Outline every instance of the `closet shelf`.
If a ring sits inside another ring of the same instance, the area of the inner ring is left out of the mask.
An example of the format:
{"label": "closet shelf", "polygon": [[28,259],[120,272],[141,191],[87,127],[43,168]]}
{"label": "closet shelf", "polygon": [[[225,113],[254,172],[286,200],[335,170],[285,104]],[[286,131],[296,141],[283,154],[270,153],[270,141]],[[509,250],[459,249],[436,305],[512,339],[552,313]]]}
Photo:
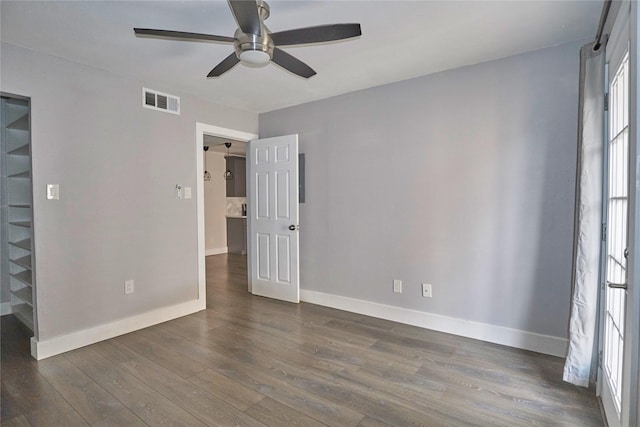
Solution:
{"label": "closet shelf", "polygon": [[33,312],[32,307],[25,303],[25,304],[12,305],[12,313],[20,320],[30,329],[33,331]]}
{"label": "closet shelf", "polygon": [[17,273],[10,274],[10,276],[29,286],[32,286],[32,272],[28,270],[27,270]]}
{"label": "closet shelf", "polygon": [[31,249],[31,240],[28,238],[23,240],[15,242],[9,242],[9,244],[20,248],[26,250],[30,251]]}
{"label": "closet shelf", "polygon": [[25,108],[25,109],[28,108],[28,101],[23,99],[15,98],[6,98],[6,103],[13,106],[17,106]]}
{"label": "closet shelf", "polygon": [[28,113],[27,113],[15,120],[7,126],[6,125],[7,129],[9,129],[27,131],[29,130],[29,122]]}
{"label": "closet shelf", "polygon": [[24,172],[13,174],[8,176],[8,178],[30,178],[30,171],[24,171]]}
{"label": "closet shelf", "polygon": [[12,294],[30,306],[33,307],[33,302],[32,291],[30,287],[25,287],[11,292]]}
{"label": "closet shelf", "polygon": [[29,221],[13,221],[8,223],[11,225],[18,226],[20,227],[31,228],[31,222]]}
{"label": "closet shelf", "polygon": [[30,155],[30,151],[29,144],[26,144],[13,150],[7,153],[7,154],[11,155],[24,156],[28,156]]}
{"label": "closet shelf", "polygon": [[29,255],[15,259],[10,259],[10,262],[14,263],[14,264],[19,266],[30,270],[32,269],[31,257],[32,256]]}

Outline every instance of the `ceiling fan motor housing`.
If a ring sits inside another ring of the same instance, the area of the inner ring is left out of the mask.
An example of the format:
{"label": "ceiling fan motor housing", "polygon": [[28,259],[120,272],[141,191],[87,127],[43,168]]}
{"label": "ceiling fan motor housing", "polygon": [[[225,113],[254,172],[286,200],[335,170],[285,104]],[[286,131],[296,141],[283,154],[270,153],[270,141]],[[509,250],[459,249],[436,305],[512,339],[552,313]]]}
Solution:
{"label": "ceiling fan motor housing", "polygon": [[234,46],[237,58],[250,65],[266,65],[273,57],[274,44],[270,36],[270,32],[264,22],[270,15],[270,6],[263,0],[256,1],[258,9],[258,13],[260,17],[260,35],[249,33],[244,33],[238,28],[235,33],[234,38]]}
{"label": "ceiling fan motor housing", "polygon": [[273,58],[274,44],[266,27],[262,24],[262,35],[249,34],[245,33],[238,29],[235,33],[234,38],[234,46],[237,58],[245,62],[254,63],[247,59],[249,57],[243,55],[243,52],[262,52],[268,56],[263,55],[263,61],[255,62],[255,64],[260,66],[261,62],[267,63]]}

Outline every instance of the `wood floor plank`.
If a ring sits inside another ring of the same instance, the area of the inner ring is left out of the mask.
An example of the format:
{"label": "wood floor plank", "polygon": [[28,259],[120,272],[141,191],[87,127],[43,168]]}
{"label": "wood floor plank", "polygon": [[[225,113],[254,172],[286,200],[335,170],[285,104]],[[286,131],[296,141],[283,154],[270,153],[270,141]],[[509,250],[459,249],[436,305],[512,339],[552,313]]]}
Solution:
{"label": "wood floor plank", "polygon": [[99,423],[114,422],[131,426],[145,426],[142,421],[119,401],[109,394],[70,362],[64,356],[60,355],[40,361],[37,366],[38,370],[89,424],[95,425]]}
{"label": "wood floor plank", "polygon": [[430,360],[434,358],[448,358],[452,356],[457,348],[451,343],[439,343],[422,339],[418,339],[395,333],[391,331],[379,331],[374,328],[351,322],[336,320],[332,320],[326,325],[362,334],[376,339],[376,343],[372,345],[373,348],[382,343],[405,349],[410,349],[416,352],[407,354],[410,357],[422,359],[417,355],[424,355],[425,358]]}
{"label": "wood floor plank", "polygon": [[358,426],[359,427],[394,427],[387,424],[385,423],[376,419],[369,417],[365,417]]}
{"label": "wood floor plank", "polygon": [[40,407],[37,409],[26,413],[25,416],[29,422],[34,427],[47,427],[54,426],[77,427],[85,427],[90,426],[69,404],[60,404],[58,405],[51,405],[44,407]]}
{"label": "wood floor plank", "polygon": [[185,358],[178,353],[147,338],[142,334],[134,332],[116,338],[117,341],[127,346],[137,353],[151,360],[183,378],[189,378],[203,371],[206,367],[196,362],[191,361],[185,364]]}
{"label": "wood floor plank", "polygon": [[2,426],[7,427],[32,427],[32,426],[24,415],[18,415],[18,416],[2,420]]}
{"label": "wood floor plank", "polygon": [[237,352],[245,354],[242,346],[237,337],[251,340],[244,342],[245,346],[255,346],[257,342],[262,340],[269,341],[271,345],[276,344],[282,348],[286,348],[294,352],[303,354],[309,359],[323,363],[327,367],[358,367],[366,365],[371,365],[383,370],[395,364],[409,365],[416,369],[421,366],[421,360],[417,359],[413,360],[398,358],[391,355],[373,351],[369,351],[368,342],[361,346],[351,341],[339,341],[330,339],[319,333],[312,331],[296,336],[277,334],[259,327],[235,323],[230,326],[226,325],[216,330],[216,332],[200,338],[203,345],[225,347],[225,340],[233,341]]}
{"label": "wood floor plank", "polygon": [[229,328],[221,327],[213,334],[201,342],[201,345],[234,359],[262,368],[266,371],[273,371],[277,369],[273,363],[281,359],[286,360],[286,366],[298,364],[307,369],[313,369],[317,372],[325,373],[328,378],[334,372],[344,368],[330,362],[309,356],[303,353],[284,347],[267,343],[268,337],[264,342],[260,336],[252,336],[250,340],[235,340],[243,335]]}
{"label": "wood floor plank", "polygon": [[[528,402],[535,406],[561,406],[564,412],[577,408],[583,412],[588,408],[590,413],[595,416],[599,410],[597,405],[593,405],[593,395],[589,395],[587,390],[582,389],[569,385],[573,396],[570,402],[566,400],[567,391],[547,385],[535,369],[526,369],[520,373],[501,369],[496,365],[483,363],[482,359],[454,357],[446,363],[426,364],[416,372],[416,378],[429,378],[450,384],[450,388],[475,393],[483,393],[493,400],[499,401],[505,399],[524,404]],[[560,370],[557,375],[562,375]]]}
{"label": "wood floor plank", "polygon": [[91,424],[92,427],[132,426],[144,426],[148,425],[145,423],[130,410],[124,406],[123,408],[114,410],[115,411],[110,412],[109,416],[102,418]]}
{"label": "wood floor plank", "polygon": [[[377,340],[372,338],[352,339],[356,334],[346,333],[334,330],[342,328],[323,327],[309,328],[305,326],[300,332],[283,334],[271,328],[263,328],[261,322],[239,321],[229,322],[226,327],[237,330],[252,337],[252,339],[265,339],[282,347],[306,353],[314,360],[320,360],[330,364],[334,364],[344,367],[362,366],[367,365],[382,369],[398,364],[410,366],[417,370],[424,360],[433,357],[417,350],[411,352],[411,357],[406,357],[398,351],[387,350],[383,351],[377,351]],[[442,357],[449,357],[449,353]],[[203,338],[209,339],[210,335]],[[372,348],[376,351],[368,351]],[[400,357],[395,356],[400,353]]]}
{"label": "wood floor plank", "polygon": [[239,350],[245,353],[247,361],[260,367],[266,371],[277,371],[276,376],[288,370],[292,367],[312,371],[317,374],[326,378],[333,378],[333,374],[346,368],[329,361],[314,357],[311,357],[303,352],[283,346],[278,345],[277,342],[270,343],[270,338],[258,336],[253,338],[251,344]]}
{"label": "wood floor plank", "polygon": [[279,403],[269,398],[265,398],[251,407],[246,412],[250,415],[261,421],[267,426],[278,427],[284,426],[293,427],[326,427],[326,425],[315,420],[285,405]]}
{"label": "wood floor plank", "polygon": [[263,424],[227,403],[208,393],[199,387],[175,374],[149,361],[140,360],[126,362],[121,365],[127,370],[157,392],[175,403],[206,424],[212,426],[234,426],[263,427]]}
{"label": "wood floor plank", "polygon": [[0,395],[1,399],[0,412],[0,423],[6,420],[12,419],[17,417],[23,414],[23,409],[21,405],[19,400],[14,397],[5,386],[3,383],[0,387]]}
{"label": "wood floor plank", "polygon": [[[443,421],[448,417],[439,410],[434,411],[432,407],[424,407],[420,402],[427,400],[439,399],[443,394],[442,384],[430,390],[425,388],[416,393],[401,386],[390,384],[381,376],[366,376],[355,374],[349,370],[342,370],[335,373],[331,379],[314,371],[305,369],[288,362],[281,362],[276,359],[271,363],[276,369],[269,370],[270,373],[292,385],[303,388],[314,394],[350,407],[360,413],[367,413],[393,425],[437,425],[436,421]],[[466,424],[458,420],[458,426]],[[383,406],[379,406],[381,402],[385,402]],[[375,394],[370,392],[377,389]]]}
{"label": "wood floor plank", "polygon": [[314,419],[321,420],[328,425],[337,427],[344,426],[356,426],[363,417],[363,415],[335,400],[318,396],[306,390],[248,365],[230,359],[226,362],[215,365],[214,370],[254,390],[283,404],[297,409]]}
{"label": "wood floor plank", "polygon": [[552,405],[533,400],[518,398],[506,395],[492,396],[484,390],[470,390],[466,388],[451,386],[442,399],[443,405],[450,407],[453,405],[465,407],[469,416],[473,416],[493,418],[493,425],[513,426],[548,425],[552,419],[554,425],[575,425],[583,427],[596,426],[602,426],[602,421],[595,418],[588,413],[571,413],[570,409],[561,405]]}
{"label": "wood floor plank", "polygon": [[5,377],[2,381],[3,393],[7,393],[10,401],[18,406],[17,411],[26,417],[29,422],[35,426],[44,425],[44,414],[51,413],[51,417],[59,421],[63,425],[76,426],[87,425],[86,421],[75,411],[55,388],[35,369],[21,369],[17,375]]}
{"label": "wood floor plank", "polygon": [[[260,340],[271,345],[276,344],[280,348],[285,348],[291,350],[290,357],[303,357],[311,361],[315,368],[322,369],[336,370],[336,368],[359,367],[366,366],[382,371],[395,366],[401,367],[414,372],[422,366],[423,358],[413,356],[409,357],[401,355],[399,351],[379,351],[371,345],[377,343],[368,339],[361,341],[357,341],[346,338],[340,339],[335,336],[333,338],[327,337],[325,330],[330,328],[324,328],[315,330],[310,329],[300,337],[290,336],[278,336],[259,328],[257,329],[265,334],[258,334],[251,323],[246,324],[232,323],[228,327],[242,333],[251,335],[254,341]],[[353,355],[358,355],[354,359]]]}
{"label": "wood floor plank", "polygon": [[264,399],[264,395],[234,381],[225,376],[218,373],[210,369],[206,370],[189,379],[190,382],[211,394],[221,399],[242,411],[244,411],[253,405]]}
{"label": "wood floor plank", "polygon": [[267,373],[257,368],[250,363],[240,362],[234,359],[235,352],[227,353],[232,356],[223,355],[211,349],[184,339],[175,340],[179,335],[175,335],[173,342],[177,351],[182,351],[199,362],[208,366],[215,371],[253,390],[290,407],[295,407],[315,419],[322,419],[324,423],[334,426],[355,426],[362,419],[363,415],[334,401],[314,395],[304,389],[275,377],[272,372]]}
{"label": "wood floor plank", "polygon": [[[436,421],[436,417],[428,415],[427,411],[422,413],[400,404],[405,395],[400,396],[393,402],[382,408],[378,400],[370,395],[369,391],[372,387],[387,388],[383,381],[356,384],[352,382],[347,386],[331,380],[326,377],[297,366],[287,358],[285,363],[278,362],[278,357],[271,359],[262,360],[260,352],[253,354],[251,349],[241,346],[236,349],[226,349],[230,358],[237,358],[248,365],[233,372],[225,371],[226,375],[235,376],[234,379],[239,380],[238,376],[241,369],[243,373],[255,366],[262,368],[259,372],[263,372],[296,388],[302,388],[316,395],[333,402],[348,406],[358,412],[369,411],[395,425],[403,425],[407,423],[419,424]],[[392,394],[382,394],[378,397],[385,401],[392,400]],[[273,379],[267,379],[264,375],[260,377],[263,383],[273,382]],[[328,422],[326,412],[323,418],[319,418],[324,422]],[[428,390],[423,390],[422,398],[426,397]],[[218,343],[218,351],[226,352]],[[437,394],[442,396],[442,391],[438,389]],[[220,369],[220,365],[215,369]],[[212,340],[207,343],[211,344]],[[255,377],[251,378],[255,381]]]}
{"label": "wood floor plank", "polygon": [[205,424],[186,411],[143,383],[137,378],[116,365],[89,346],[64,354],[66,358],[113,396],[117,396],[120,401],[145,422],[150,425],[183,425],[204,426]]}

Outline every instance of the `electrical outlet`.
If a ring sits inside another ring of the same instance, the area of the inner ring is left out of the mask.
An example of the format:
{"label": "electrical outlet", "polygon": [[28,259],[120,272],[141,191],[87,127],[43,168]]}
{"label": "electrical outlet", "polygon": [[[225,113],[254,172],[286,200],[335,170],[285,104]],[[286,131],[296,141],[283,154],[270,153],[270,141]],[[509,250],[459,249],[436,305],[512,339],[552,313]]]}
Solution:
{"label": "electrical outlet", "polygon": [[397,279],[396,279],[394,280],[393,281],[393,292],[396,293],[402,293],[402,281]]}
{"label": "electrical outlet", "polygon": [[426,298],[432,298],[432,285],[427,283],[423,283],[422,286],[422,296]]}
{"label": "electrical outlet", "polygon": [[125,294],[130,294],[134,292],[134,280],[126,280],[125,283]]}

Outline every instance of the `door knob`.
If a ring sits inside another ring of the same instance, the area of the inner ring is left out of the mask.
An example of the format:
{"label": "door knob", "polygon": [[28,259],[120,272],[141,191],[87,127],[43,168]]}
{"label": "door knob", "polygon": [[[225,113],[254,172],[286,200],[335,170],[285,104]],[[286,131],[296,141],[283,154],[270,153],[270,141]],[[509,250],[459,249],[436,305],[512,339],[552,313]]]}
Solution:
{"label": "door knob", "polygon": [[293,225],[293,224],[288,227],[290,229],[288,230],[294,231],[299,230],[299,225]]}

